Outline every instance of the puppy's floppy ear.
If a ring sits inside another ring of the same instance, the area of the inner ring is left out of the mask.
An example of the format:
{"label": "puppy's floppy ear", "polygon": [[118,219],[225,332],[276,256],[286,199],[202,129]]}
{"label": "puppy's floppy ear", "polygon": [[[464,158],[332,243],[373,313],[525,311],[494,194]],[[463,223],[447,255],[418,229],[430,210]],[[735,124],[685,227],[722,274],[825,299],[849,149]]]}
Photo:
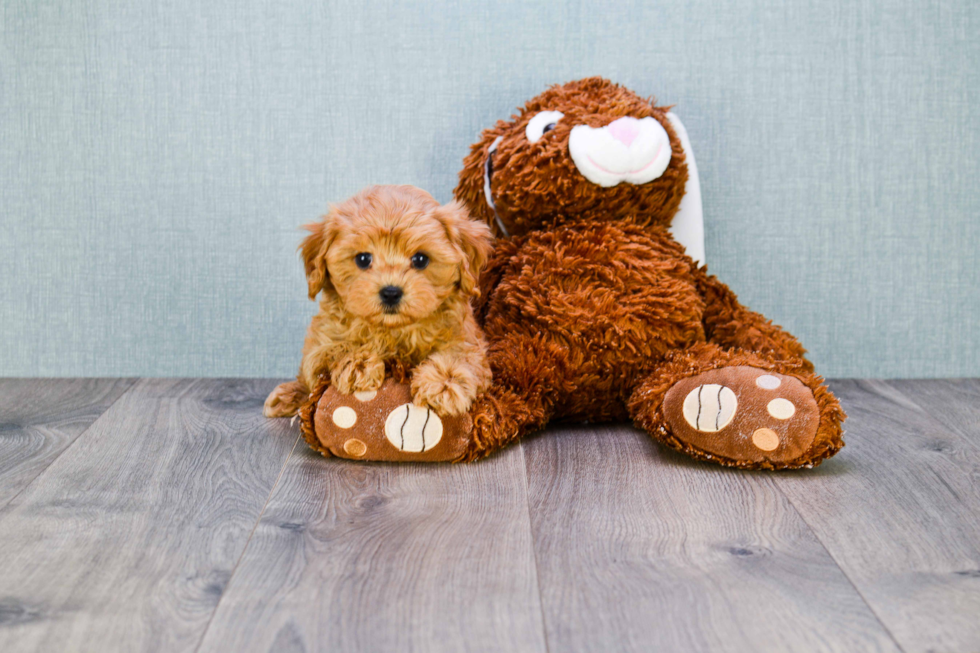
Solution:
{"label": "puppy's floppy ear", "polygon": [[462,256],[459,285],[461,294],[474,296],[479,295],[478,280],[479,273],[492,251],[492,232],[487,224],[470,219],[464,203],[457,201],[435,208],[434,215],[443,225],[450,241],[461,250]]}
{"label": "puppy's floppy ear", "polygon": [[299,247],[304,264],[308,285],[309,299],[314,300],[319,292],[332,289],[327,266],[327,254],[331,244],[339,232],[338,219],[332,210],[319,222],[306,224],[303,228],[311,232],[303,241]]}

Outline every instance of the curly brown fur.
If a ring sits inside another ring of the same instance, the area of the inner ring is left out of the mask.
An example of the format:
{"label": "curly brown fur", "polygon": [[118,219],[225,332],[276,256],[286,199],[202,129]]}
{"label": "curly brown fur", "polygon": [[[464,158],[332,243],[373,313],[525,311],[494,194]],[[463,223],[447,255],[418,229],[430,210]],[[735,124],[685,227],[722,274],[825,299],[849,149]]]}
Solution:
{"label": "curly brown fur", "polygon": [[298,381],[293,381],[278,385],[267,398],[264,407],[264,413],[266,417],[287,417],[296,414],[297,407],[305,403],[310,395],[310,391],[305,384]]}
{"label": "curly brown fur", "polygon": [[[569,218],[604,221],[626,218],[648,225],[668,227],[681,202],[688,174],[683,154],[675,156],[662,177],[643,185],[624,184],[600,190],[581,175],[568,154],[568,140],[572,127],[582,124],[599,128],[620,117],[656,118],[668,133],[673,153],[682,153],[679,137],[665,117],[670,107],[657,107],[653,99],[642,99],[629,90],[602,78],[594,77],[552,87],[527,103],[509,121],[501,120],[493,127],[484,131],[465,159],[455,196],[469,207],[472,213],[497,229],[497,222],[484,196],[484,170],[490,148],[498,137],[502,138],[492,158],[491,188],[499,216],[511,236]],[[540,111],[559,109],[566,115],[538,142],[529,147],[525,137],[526,124]]]}
{"label": "curly brown fur", "polygon": [[[466,158],[455,195],[469,210],[508,237],[499,239],[481,281],[477,310],[489,342],[488,356],[495,383],[473,406],[474,430],[467,460],[477,459],[554,420],[618,420],[632,417],[656,438],[696,458],[743,467],[798,467],[817,463],[840,449],[844,412],[814,372],[799,341],[763,316],[741,305],[732,291],[689,258],[667,231],[683,196],[688,173],[682,148],[664,108],[606,80],[593,77],[550,88],[523,106],[517,114],[485,131]],[[684,443],[671,433],[662,410],[664,394],[679,381],[722,366],[747,365],[793,376],[811,390],[819,410],[819,425],[811,446],[797,460],[748,464],[738,460],[721,460]],[[569,142],[575,127],[603,128],[624,117],[657,120],[669,141],[672,156],[662,174],[649,182],[602,185],[589,181],[570,153]],[[559,111],[565,115],[529,141],[527,127],[541,111]]]}
{"label": "curly brown fur", "polygon": [[333,456],[316,435],[314,415],[319,401],[323,394],[330,386],[329,378],[323,374],[318,380],[316,385],[312,391],[308,393],[306,400],[302,402],[296,410],[297,414],[301,417],[300,424],[302,435],[310,447],[325,457]]}
{"label": "curly brown fur", "polygon": [[[344,394],[379,389],[385,377],[385,362],[395,358],[413,367],[412,394],[415,402],[446,415],[467,413],[477,395],[489,385],[490,375],[482,337],[470,301],[479,293],[478,274],[491,251],[491,234],[488,226],[472,220],[459,202],[441,206],[426,192],[411,186],[373,186],[331,209],[321,222],[305,226],[311,233],[301,245],[311,300],[320,295],[319,310],[308,329],[297,381],[279,386],[268,397],[265,408],[266,416],[294,415],[322,374],[329,375],[331,385]],[[392,302],[385,300],[384,293],[394,288],[401,295]]]}

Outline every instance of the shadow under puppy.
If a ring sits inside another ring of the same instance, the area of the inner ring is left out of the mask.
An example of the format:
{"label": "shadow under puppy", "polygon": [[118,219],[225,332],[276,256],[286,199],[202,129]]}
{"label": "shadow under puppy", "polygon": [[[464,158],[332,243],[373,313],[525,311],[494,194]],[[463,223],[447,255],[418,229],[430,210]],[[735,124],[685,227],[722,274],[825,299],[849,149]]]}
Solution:
{"label": "shadow under puppy", "polygon": [[492,235],[487,225],[470,220],[465,208],[456,202],[441,206],[429,193],[410,185],[395,186],[372,186],[331,209],[321,221],[304,226],[312,233],[300,244],[311,300],[320,295],[320,306],[307,332],[297,381],[281,384],[267,397],[263,413],[268,417],[293,416],[306,401],[321,375],[329,374],[331,385],[343,394],[376,391],[384,381],[386,360],[397,360],[414,368],[411,383],[412,402],[447,416],[466,414],[476,396],[490,385],[491,376],[482,335],[473,315],[471,299],[478,294],[478,275],[492,249]]}

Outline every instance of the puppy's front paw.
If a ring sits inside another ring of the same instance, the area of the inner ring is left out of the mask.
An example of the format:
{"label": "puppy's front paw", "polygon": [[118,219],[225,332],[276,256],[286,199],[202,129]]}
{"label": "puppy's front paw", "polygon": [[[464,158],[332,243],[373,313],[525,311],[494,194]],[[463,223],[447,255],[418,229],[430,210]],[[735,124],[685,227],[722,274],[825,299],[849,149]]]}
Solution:
{"label": "puppy's front paw", "polygon": [[374,354],[358,353],[345,357],[331,373],[331,385],[344,394],[352,394],[356,392],[362,392],[375,391],[380,388],[384,380],[385,368],[383,360]]}
{"label": "puppy's front paw", "polygon": [[480,374],[464,365],[444,365],[428,362],[419,366],[414,373],[411,386],[413,401],[416,405],[431,408],[441,415],[458,416],[468,412],[482,385]]}

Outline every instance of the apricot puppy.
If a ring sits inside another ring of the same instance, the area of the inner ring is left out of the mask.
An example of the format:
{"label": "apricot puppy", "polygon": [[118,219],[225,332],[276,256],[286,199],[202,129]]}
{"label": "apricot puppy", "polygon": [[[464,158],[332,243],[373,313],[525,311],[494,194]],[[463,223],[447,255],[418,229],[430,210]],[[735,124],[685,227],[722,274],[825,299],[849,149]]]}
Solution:
{"label": "apricot puppy", "polygon": [[384,380],[386,359],[396,359],[414,367],[411,386],[413,402],[447,416],[466,413],[477,395],[489,386],[491,378],[484,341],[473,314],[470,300],[478,294],[478,275],[491,251],[491,230],[484,224],[470,220],[465,208],[456,202],[441,206],[431,195],[413,186],[373,186],[332,208],[320,222],[304,226],[311,233],[301,245],[311,300],[320,295],[319,309],[307,332],[297,381],[279,385],[265,401],[264,414],[270,418],[295,415],[322,374],[329,374],[331,385],[344,394],[377,390]]}

